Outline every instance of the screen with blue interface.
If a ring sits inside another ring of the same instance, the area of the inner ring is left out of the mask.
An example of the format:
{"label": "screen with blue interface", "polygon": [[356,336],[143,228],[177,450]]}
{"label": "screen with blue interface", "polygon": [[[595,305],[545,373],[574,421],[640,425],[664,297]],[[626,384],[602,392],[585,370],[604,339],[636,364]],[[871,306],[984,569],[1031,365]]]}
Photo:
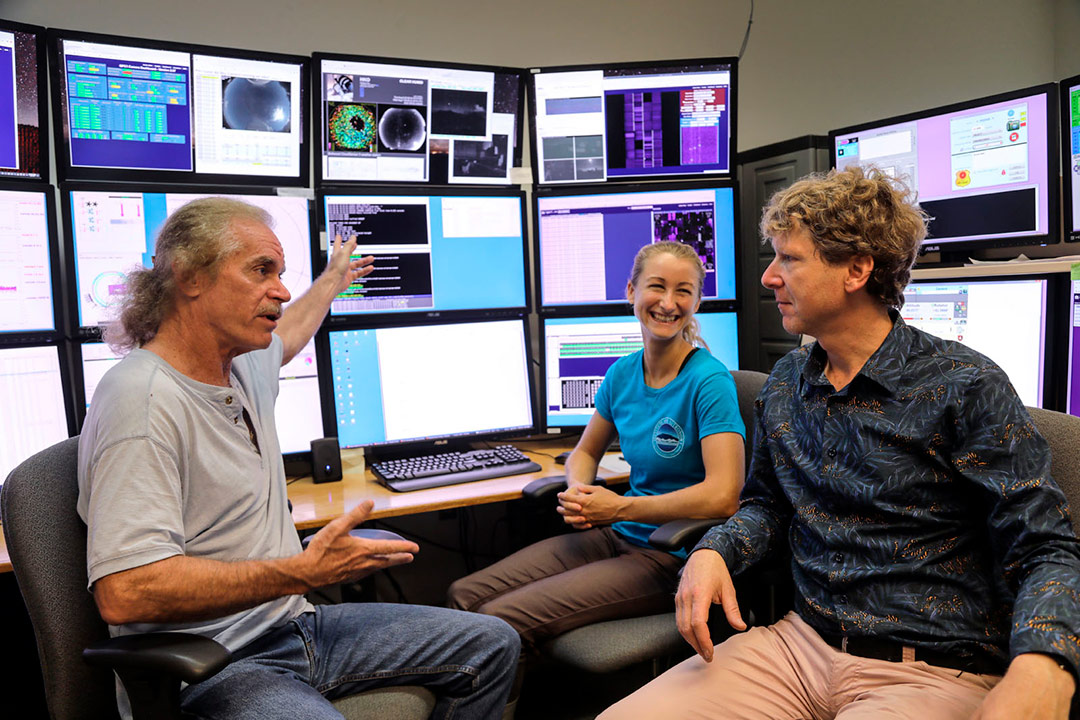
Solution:
{"label": "screen with blue interface", "polygon": [[59,44],[61,119],[69,167],[300,178],[302,161],[302,63],[219,56],[166,49],[61,38]]}
{"label": "screen with blue interface", "polygon": [[[322,421],[315,345],[313,340],[288,363],[283,366],[279,374],[279,391],[275,406],[275,418],[281,451],[285,453],[301,452],[310,449],[310,440],[323,437]],[[98,342],[87,342],[80,345],[84,406],[80,411],[80,417],[88,409],[98,384],[107,371],[120,362],[121,357],[112,352],[106,344]]]}
{"label": "screen with blue interface", "polygon": [[49,345],[0,349],[0,394],[8,408],[18,408],[17,412],[6,411],[0,414],[0,482],[20,463],[35,453],[69,437],[64,384],[60,363],[58,347]]}
{"label": "screen with blue interface", "polygon": [[901,314],[905,322],[932,335],[959,342],[988,357],[1006,373],[1014,388],[1026,406],[1043,407],[1047,313],[1047,282],[1044,278],[1019,280],[965,281],[920,281],[909,284],[904,293],[905,301]]}
{"label": "screen with blue interface", "polygon": [[41,126],[41,119],[46,102],[44,72],[43,38],[40,29],[0,21],[0,176],[36,179],[44,177],[43,166],[44,130]]}
{"label": "screen with blue interface", "polygon": [[[595,411],[594,398],[608,369],[620,358],[643,348],[640,324],[633,316],[606,317],[542,318],[544,338],[544,360],[546,428],[585,426]],[[736,312],[696,313],[701,335],[710,352],[730,370],[738,369],[738,334]]]}
{"label": "screen with blue interface", "polygon": [[[74,288],[77,299],[77,324],[80,328],[97,326],[111,319],[113,310],[124,289],[126,274],[132,267],[149,267],[152,263],[155,237],[167,216],[183,205],[207,194],[142,192],[127,190],[70,190],[65,193],[70,208],[68,233],[74,248]],[[273,229],[283,247],[286,265],[283,281],[295,299],[312,284],[309,201],[300,197],[232,194],[223,196],[236,198],[268,210],[274,220]]]}
{"label": "screen with blue interface", "polygon": [[55,330],[53,277],[50,248],[49,208],[45,192],[0,190],[0,332],[45,331]]}
{"label": "screen with blue interface", "polygon": [[329,195],[323,197],[327,238],[357,236],[356,256],[374,255],[374,272],[355,282],[332,302],[331,315],[342,316],[392,312],[439,311],[493,308],[518,308],[526,306],[525,252],[523,238],[523,202],[521,196]]}
{"label": "screen with blue interface", "polygon": [[733,131],[734,60],[675,61],[645,68],[639,65],[588,69],[539,69],[533,71],[534,148],[540,184],[598,182],[614,178],[642,178],[648,176],[699,174],[730,174]]}
{"label": "screen with blue interface", "polygon": [[1065,227],[1068,240],[1080,240],[1080,76],[1062,81],[1063,123],[1062,140],[1065,163],[1063,174],[1066,197],[1066,207],[1070,209],[1065,218]]}
{"label": "screen with blue interface", "polygon": [[342,447],[368,446],[532,429],[533,417],[524,320],[514,320],[339,331],[329,332],[333,399],[339,442]]}
{"label": "screen with blue interface", "polygon": [[660,185],[648,190],[595,194],[536,196],[542,306],[604,304],[625,303],[627,282],[635,255],[646,244],[668,240],[693,246],[707,271],[701,295],[703,300],[734,300],[736,293],[734,192],[730,187],[662,190]]}

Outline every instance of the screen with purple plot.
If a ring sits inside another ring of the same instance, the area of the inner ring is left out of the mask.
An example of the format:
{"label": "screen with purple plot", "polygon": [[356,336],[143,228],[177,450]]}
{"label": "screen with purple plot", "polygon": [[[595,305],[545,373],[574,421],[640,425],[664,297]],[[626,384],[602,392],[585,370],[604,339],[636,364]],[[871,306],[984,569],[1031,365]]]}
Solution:
{"label": "screen with purple plot", "polygon": [[918,193],[920,205],[931,217],[926,245],[943,245],[962,241],[1041,237],[1051,234],[1051,199],[1057,179],[1050,177],[1049,127],[1052,121],[1050,92],[1045,90],[998,101],[993,101],[950,112],[928,111],[921,117],[902,122],[866,126],[834,133],[834,163],[839,170],[851,165],[876,166],[888,174],[902,179]]}
{"label": "screen with purple plot", "polygon": [[537,164],[541,184],[603,181],[614,178],[717,173],[726,174],[731,172],[733,64],[729,62],[701,62],[639,67],[615,67],[604,69],[538,71],[533,77]]}
{"label": "screen with purple plot", "polygon": [[695,248],[706,270],[702,300],[735,299],[734,194],[731,187],[715,188],[702,187],[697,189],[635,191],[622,193],[547,196],[537,197],[542,306],[626,303],[626,282],[635,256],[644,245],[662,241],[682,242]]}

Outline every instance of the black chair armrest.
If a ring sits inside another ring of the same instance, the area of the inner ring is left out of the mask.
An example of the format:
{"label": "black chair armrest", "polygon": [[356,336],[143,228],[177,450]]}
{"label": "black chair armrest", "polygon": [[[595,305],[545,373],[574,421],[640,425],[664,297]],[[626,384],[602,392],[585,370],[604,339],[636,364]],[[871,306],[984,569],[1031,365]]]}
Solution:
{"label": "black chair armrest", "polygon": [[161,674],[190,684],[200,682],[216,674],[231,661],[231,652],[212,639],[188,633],[174,632],[156,632],[116,637],[95,643],[83,650],[83,657],[90,665],[112,669],[122,674],[133,671],[142,674]]}
{"label": "black chair armrest", "polygon": [[567,485],[565,474],[539,478],[528,483],[522,490],[523,497],[531,501],[541,501],[549,498],[553,498],[556,493],[566,489]]}
{"label": "black chair armrest", "polygon": [[669,552],[692,548],[709,529],[724,522],[727,518],[717,519],[682,519],[667,522],[660,526],[649,535],[648,542],[655,548]]}

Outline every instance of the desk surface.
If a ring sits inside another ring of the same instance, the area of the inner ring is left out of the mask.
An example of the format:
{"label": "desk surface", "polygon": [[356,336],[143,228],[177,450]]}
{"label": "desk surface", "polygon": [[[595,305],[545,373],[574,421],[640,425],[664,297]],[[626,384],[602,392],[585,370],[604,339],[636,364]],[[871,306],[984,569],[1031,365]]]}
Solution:
{"label": "desk surface", "polygon": [[[519,498],[523,487],[536,478],[563,474],[563,467],[554,462],[554,456],[570,448],[559,442],[534,441],[513,443],[542,467],[538,472],[405,493],[392,492],[376,482],[370,470],[363,469],[360,451],[342,451],[343,480],[315,485],[309,476],[292,481],[288,487],[288,494],[293,504],[293,519],[298,529],[318,528],[367,499],[374,500],[373,519],[428,512],[443,509],[511,500]],[[12,571],[6,545],[0,535],[0,573]],[[624,479],[626,475],[601,468],[599,476],[608,480]]]}
{"label": "desk surface", "polygon": [[[375,519],[511,500],[520,498],[522,487],[537,478],[564,474],[563,466],[554,463],[554,456],[570,448],[559,442],[534,441],[513,443],[542,467],[538,472],[403,493],[393,492],[376,482],[370,470],[362,467],[359,452],[342,451],[343,481],[315,485],[310,477],[298,479],[289,485],[288,493],[293,505],[293,519],[298,529],[318,528],[367,499],[375,501],[371,517]],[[608,480],[618,480],[626,477],[626,473],[617,473],[601,468],[598,476]]]}

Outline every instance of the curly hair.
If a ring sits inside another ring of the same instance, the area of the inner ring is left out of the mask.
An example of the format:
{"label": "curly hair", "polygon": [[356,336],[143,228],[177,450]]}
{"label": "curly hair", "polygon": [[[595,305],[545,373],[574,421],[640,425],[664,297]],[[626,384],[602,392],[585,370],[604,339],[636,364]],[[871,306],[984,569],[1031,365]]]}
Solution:
{"label": "curly hair", "polygon": [[240,248],[241,240],[233,223],[238,220],[250,220],[272,227],[273,217],[263,209],[235,199],[220,197],[208,197],[195,200],[183,206],[167,218],[156,238],[152,268],[133,269],[127,276],[124,294],[119,304],[115,320],[105,326],[104,339],[115,352],[123,354],[150,341],[157,333],[161,324],[174,307],[177,280],[205,270],[211,281],[216,279],[222,261]]}
{"label": "curly hair", "polygon": [[917,204],[913,194],[904,183],[874,168],[852,166],[842,171],[832,170],[825,174],[811,174],[773,195],[762,214],[760,230],[764,238],[773,238],[801,227],[808,231],[819,255],[826,263],[837,264],[857,255],[866,255],[873,259],[874,267],[867,285],[868,292],[886,306],[900,308],[904,302],[903,291],[909,281],[920,245],[926,236],[928,216]]}
{"label": "curly hair", "polygon": [[[634,259],[629,280],[630,284],[635,287],[643,271],[645,263],[652,258],[663,253],[667,253],[677,258],[691,262],[694,268],[697,279],[696,288],[696,300],[700,302],[705,276],[705,269],[701,259],[695,250],[690,246],[682,243],[670,241],[662,241],[646,245],[639,250]],[[692,317],[682,331],[682,338],[693,346],[708,349],[708,345],[700,335],[700,327],[696,318]]]}

